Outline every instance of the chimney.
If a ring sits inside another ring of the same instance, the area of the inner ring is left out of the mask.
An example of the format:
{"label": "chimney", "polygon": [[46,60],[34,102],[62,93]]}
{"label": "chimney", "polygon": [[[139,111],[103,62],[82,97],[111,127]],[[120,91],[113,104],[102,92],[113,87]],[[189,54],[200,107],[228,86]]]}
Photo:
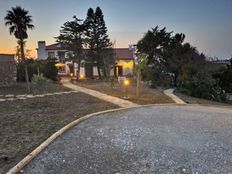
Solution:
{"label": "chimney", "polygon": [[45,41],[38,41],[38,45],[37,54],[38,59],[42,60],[40,59],[46,59],[47,58],[46,51],[46,45]]}

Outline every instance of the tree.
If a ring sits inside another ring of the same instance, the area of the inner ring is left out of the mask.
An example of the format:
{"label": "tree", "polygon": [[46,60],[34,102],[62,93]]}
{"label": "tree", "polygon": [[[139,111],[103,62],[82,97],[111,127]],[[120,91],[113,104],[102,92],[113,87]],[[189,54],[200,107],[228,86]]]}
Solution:
{"label": "tree", "polygon": [[230,60],[230,64],[225,67],[227,68],[224,68],[218,72],[213,75],[214,78],[219,79],[219,84],[223,90],[224,89],[227,93],[231,93],[232,91],[232,57]]}
{"label": "tree", "polygon": [[136,95],[138,98],[140,90],[141,86],[141,75],[143,70],[144,72],[147,67],[147,55],[143,53],[142,53],[138,55],[137,58],[137,62],[135,68],[135,72],[137,77],[136,78]]}
{"label": "tree", "polygon": [[60,34],[57,38],[57,42],[59,43],[66,48],[69,52],[69,57],[72,61],[77,63],[78,65],[78,74],[79,76],[81,60],[83,59],[83,52],[84,36],[85,26],[82,21],[83,20],[79,19],[75,16],[74,16],[72,21],[65,22],[61,27]]}
{"label": "tree", "polygon": [[96,62],[95,57],[96,57],[95,55],[94,42],[95,37],[96,33],[94,25],[94,21],[95,17],[94,10],[91,8],[89,8],[87,12],[87,15],[85,20],[84,23],[86,27],[86,29],[85,34],[87,39],[86,40],[88,45],[89,51],[87,53],[86,66],[88,66],[89,76],[91,78],[93,78],[93,71],[94,63]]}
{"label": "tree", "polygon": [[[204,54],[199,54],[197,50],[188,43],[184,43],[185,35],[181,33],[178,33],[173,36],[172,33],[174,32],[167,32],[165,27],[160,30],[157,26],[147,32],[142,39],[138,42],[137,46],[139,54],[144,53],[148,55],[148,65],[153,68],[155,74],[157,79],[162,76],[161,81],[164,77],[173,76],[173,81],[175,86],[177,85],[178,77],[183,69],[182,67],[187,65],[194,69],[199,69],[199,66],[204,66],[205,58]],[[159,76],[156,75],[159,74]]]}
{"label": "tree", "polygon": [[91,59],[92,64],[96,63],[98,71],[99,78],[102,78],[101,71],[101,69],[105,78],[108,74],[107,75],[107,70],[111,65],[113,61],[113,52],[111,48],[112,44],[110,41],[109,37],[107,34],[107,28],[104,20],[104,16],[100,7],[97,7],[95,11],[95,13],[92,8],[88,9],[87,16],[85,22],[85,23],[87,27],[87,31],[86,33],[88,46],[90,50],[89,54]]}
{"label": "tree", "polygon": [[14,34],[14,35],[18,41],[20,48],[21,59],[24,63],[25,75],[27,86],[27,91],[30,92],[29,80],[28,76],[28,72],[26,60],[24,50],[25,43],[25,39],[27,39],[28,38],[27,29],[33,29],[34,27],[34,25],[32,23],[32,16],[31,16],[28,14],[29,12],[19,6],[15,6],[17,7],[12,7],[12,9],[7,11],[7,14],[4,19],[5,21],[5,25],[8,26],[9,26],[9,31],[10,35]]}

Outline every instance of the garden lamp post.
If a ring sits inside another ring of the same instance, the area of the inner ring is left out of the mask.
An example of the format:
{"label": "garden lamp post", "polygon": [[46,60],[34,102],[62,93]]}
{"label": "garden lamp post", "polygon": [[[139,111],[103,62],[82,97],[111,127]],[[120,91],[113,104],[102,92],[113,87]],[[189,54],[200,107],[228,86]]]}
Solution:
{"label": "garden lamp post", "polygon": [[129,84],[129,80],[125,79],[124,81],[125,91],[125,96],[122,98],[126,99],[130,99],[129,98],[127,94],[127,88]]}

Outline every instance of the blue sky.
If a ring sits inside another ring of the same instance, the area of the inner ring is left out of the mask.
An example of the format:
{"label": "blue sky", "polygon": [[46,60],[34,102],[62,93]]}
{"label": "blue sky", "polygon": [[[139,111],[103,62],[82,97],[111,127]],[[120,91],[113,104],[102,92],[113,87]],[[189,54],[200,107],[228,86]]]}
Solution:
{"label": "blue sky", "polygon": [[0,52],[14,52],[16,44],[15,38],[9,35],[7,28],[4,25],[3,19],[6,14],[6,10],[8,10],[12,7],[19,5],[28,10],[33,17],[33,21],[35,26],[35,30],[29,32],[29,38],[27,42],[27,48],[32,50],[32,54],[34,57],[38,39],[39,40],[45,40],[47,44],[51,44],[55,41],[54,37],[59,35],[60,26],[65,22],[72,19],[73,14],[82,19],[85,18],[88,7],[96,8],[96,6],[100,6],[105,16],[106,24],[108,28],[110,37],[112,41],[116,40],[116,47],[128,47],[129,44],[135,44],[143,35],[147,30],[158,25],[162,27],[166,26],[168,31],[181,32],[186,35],[186,41],[197,47],[199,51],[204,53],[209,56],[216,56],[222,59],[231,57],[232,53],[232,0],[146,0],[143,1],[139,0],[54,0],[0,0]]}

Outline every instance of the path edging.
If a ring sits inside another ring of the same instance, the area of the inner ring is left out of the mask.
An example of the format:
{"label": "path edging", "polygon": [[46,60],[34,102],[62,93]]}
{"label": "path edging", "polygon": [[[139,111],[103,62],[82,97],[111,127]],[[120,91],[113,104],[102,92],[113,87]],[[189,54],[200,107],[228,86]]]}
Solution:
{"label": "path edging", "polygon": [[156,106],[171,105],[177,105],[174,103],[170,103],[166,104],[156,104],[140,105],[135,107],[123,108],[112,109],[103,111],[101,111],[89,114],[77,119],[70,123],[65,126],[53,134],[35,149],[29,154],[25,157],[18,163],[5,174],[16,174],[20,172],[23,168],[24,167],[29,163],[41,152],[56,139],[61,135],[73,127],[86,120],[92,117],[97,116],[101,114],[113,112],[135,108],[146,107]]}
{"label": "path edging", "polygon": [[62,128],[53,134],[46,140],[35,149],[29,154],[24,158],[16,165],[7,172],[6,174],[16,174],[20,172],[24,166],[25,166],[31,161],[41,152],[57,138],[62,134],[71,128],[75,126],[79,123],[88,119],[92,117],[97,116],[101,114],[107,113],[114,112],[127,109],[131,109],[129,108],[116,108],[118,109],[113,109],[102,111],[97,112],[89,114],[80,118],[76,120],[75,120]]}
{"label": "path edging", "polygon": [[[41,152],[56,139],[61,135],[73,127],[84,121],[93,117],[101,114],[119,111],[132,109],[135,108],[149,107],[156,106],[168,106],[166,105],[173,106],[178,106],[182,105],[184,106],[185,104],[168,103],[166,104],[156,104],[140,105],[135,107],[127,108],[121,108],[113,109],[102,111],[97,112],[86,115],[68,124],[53,134],[46,140],[35,149],[29,154],[24,158],[16,165],[7,172],[6,174],[15,174],[19,173],[22,169],[24,167],[29,163]],[[203,106],[198,104],[197,104],[193,104],[189,106]],[[211,106],[206,106],[202,105],[205,107],[209,107]],[[220,106],[219,108],[221,108]],[[231,109],[230,107],[229,109]]]}
{"label": "path edging", "polygon": [[165,95],[169,97],[177,104],[188,104],[186,102],[181,99],[173,93],[174,89],[172,88],[168,89],[167,89],[163,91]]}

